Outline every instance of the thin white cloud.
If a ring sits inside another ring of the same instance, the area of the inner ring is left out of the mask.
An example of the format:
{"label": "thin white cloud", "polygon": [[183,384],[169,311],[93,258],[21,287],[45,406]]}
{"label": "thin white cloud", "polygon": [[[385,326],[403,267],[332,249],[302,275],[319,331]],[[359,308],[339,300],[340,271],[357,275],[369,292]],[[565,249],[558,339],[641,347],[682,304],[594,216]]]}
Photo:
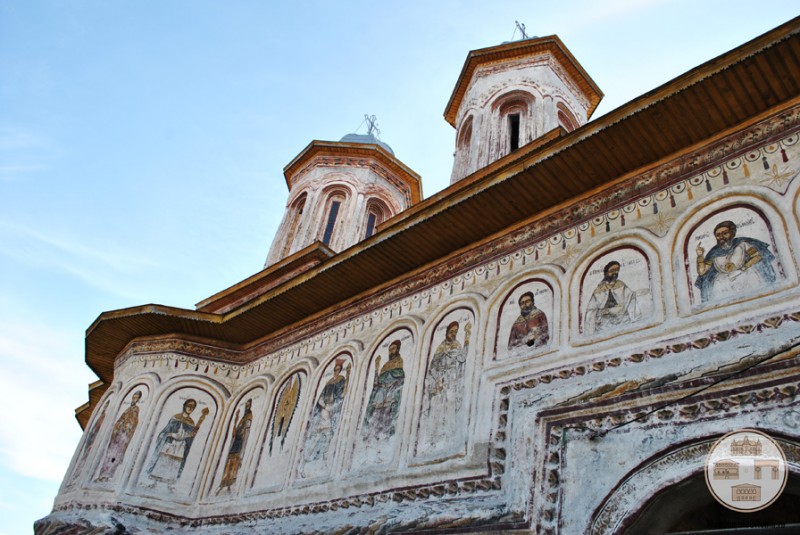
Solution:
{"label": "thin white cloud", "polygon": [[79,404],[79,392],[91,379],[91,372],[76,366],[64,356],[80,352],[80,337],[76,340],[45,326],[10,322],[5,317],[0,329],[0,387],[6,408],[14,406],[13,410],[0,411],[0,461],[10,470],[23,476],[57,483],[62,478],[80,436],[80,428],[70,416],[73,407]]}
{"label": "thin white cloud", "polygon": [[9,182],[18,180],[23,177],[29,175],[44,172],[50,170],[49,166],[42,164],[9,164],[7,165],[0,165],[0,181]]}
{"label": "thin white cloud", "polygon": [[141,296],[126,289],[130,287],[121,278],[160,266],[157,262],[139,255],[135,255],[116,245],[109,244],[102,248],[89,246],[84,242],[53,234],[46,234],[34,229],[0,221],[0,254],[26,265],[58,271],[68,274],[95,288],[111,294],[126,298],[137,299]]}
{"label": "thin white cloud", "polygon": [[5,126],[0,128],[0,151],[4,151],[26,149],[45,147],[48,143],[45,137],[26,130]]}

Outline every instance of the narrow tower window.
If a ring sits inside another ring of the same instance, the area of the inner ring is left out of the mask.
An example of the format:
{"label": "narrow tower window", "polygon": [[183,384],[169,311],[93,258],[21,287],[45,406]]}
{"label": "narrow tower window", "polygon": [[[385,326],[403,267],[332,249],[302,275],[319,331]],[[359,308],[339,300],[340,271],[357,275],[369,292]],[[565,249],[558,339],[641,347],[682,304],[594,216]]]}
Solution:
{"label": "narrow tower window", "polygon": [[369,237],[374,234],[375,228],[377,221],[377,216],[374,212],[370,212],[368,216],[367,224],[366,233],[365,237]]}
{"label": "narrow tower window", "polygon": [[367,216],[365,228],[365,238],[368,238],[376,232],[377,226],[383,222],[387,218],[387,214],[391,214],[388,209],[381,201],[373,198],[368,201],[367,206]]}
{"label": "narrow tower window", "polygon": [[509,142],[509,152],[513,152],[519,148],[520,120],[520,114],[518,113],[508,114]]}
{"label": "narrow tower window", "polygon": [[338,214],[339,209],[341,202],[338,200],[333,200],[331,203],[327,220],[322,242],[326,245],[329,245],[333,233],[334,227]]}

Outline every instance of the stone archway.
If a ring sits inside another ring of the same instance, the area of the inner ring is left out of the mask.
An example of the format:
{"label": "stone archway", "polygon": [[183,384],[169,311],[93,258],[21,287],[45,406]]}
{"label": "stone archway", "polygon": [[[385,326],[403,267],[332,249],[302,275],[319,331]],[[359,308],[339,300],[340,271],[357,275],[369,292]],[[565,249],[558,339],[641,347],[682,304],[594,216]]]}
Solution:
{"label": "stone archway", "polygon": [[777,533],[798,533],[800,529],[800,510],[796,507],[800,500],[800,479],[795,475],[791,476],[784,491],[778,500],[767,508],[753,513],[739,513],[722,506],[708,492],[703,473],[691,477],[666,489],[646,503],[634,516],[630,525],[621,532],[625,535],[698,534],[728,533],[735,529],[737,533],[742,533],[742,529],[747,528],[746,534]]}
{"label": "stone archway", "polygon": [[[785,452],[790,468],[789,480],[781,497],[767,509],[752,513],[739,513],[729,510],[716,502],[706,487],[704,473],[705,459],[714,439],[706,437],[695,442],[678,446],[656,456],[626,476],[594,512],[586,530],[587,534],[607,535],[612,533],[628,535],[646,535],[708,533],[731,533],[731,528],[753,528],[741,533],[753,534],[768,533],[797,533],[800,526],[800,511],[795,505],[800,502],[800,475],[798,471],[800,444],[781,439],[776,439]],[[789,531],[775,531],[777,525],[785,525]]]}

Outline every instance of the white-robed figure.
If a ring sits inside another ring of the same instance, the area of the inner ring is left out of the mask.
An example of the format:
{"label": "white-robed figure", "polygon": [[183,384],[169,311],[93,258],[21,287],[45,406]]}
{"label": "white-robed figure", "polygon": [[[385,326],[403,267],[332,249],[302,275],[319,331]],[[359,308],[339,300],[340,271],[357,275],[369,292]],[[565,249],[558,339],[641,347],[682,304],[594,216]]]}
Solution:
{"label": "white-robed figure", "polygon": [[610,261],[604,268],[604,277],[593,292],[586,310],[584,325],[584,331],[587,335],[615,329],[622,325],[633,323],[640,319],[641,314],[637,304],[636,293],[623,282],[618,279],[621,264],[616,261]]}
{"label": "white-robed figure", "polygon": [[430,363],[424,382],[424,405],[423,412],[426,422],[422,431],[423,443],[434,448],[448,442],[459,430],[460,421],[464,414],[463,406],[465,372],[471,326],[470,322],[466,324],[463,347],[456,338],[459,330],[459,322],[453,321],[446,327],[445,338],[436,349]]}

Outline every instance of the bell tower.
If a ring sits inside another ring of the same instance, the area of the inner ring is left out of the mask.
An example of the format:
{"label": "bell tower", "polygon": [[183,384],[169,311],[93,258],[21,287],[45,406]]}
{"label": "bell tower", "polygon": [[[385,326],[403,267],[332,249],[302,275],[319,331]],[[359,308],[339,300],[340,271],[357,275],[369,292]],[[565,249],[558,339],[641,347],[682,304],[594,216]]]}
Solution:
{"label": "bell tower", "polygon": [[585,124],[604,95],[556,35],[539,38],[530,38],[472,51],[468,55],[444,114],[445,119],[456,129],[456,143],[451,184],[509,154],[558,126],[569,132]]}
{"label": "bell tower", "polygon": [[266,268],[318,241],[335,252],[340,252],[375,234],[383,222],[420,201],[422,195],[420,177],[393,155],[393,150],[374,135],[374,116],[367,135],[349,134],[337,142],[313,141],[283,169],[289,192],[289,198],[283,220],[275,236],[265,264]]}

